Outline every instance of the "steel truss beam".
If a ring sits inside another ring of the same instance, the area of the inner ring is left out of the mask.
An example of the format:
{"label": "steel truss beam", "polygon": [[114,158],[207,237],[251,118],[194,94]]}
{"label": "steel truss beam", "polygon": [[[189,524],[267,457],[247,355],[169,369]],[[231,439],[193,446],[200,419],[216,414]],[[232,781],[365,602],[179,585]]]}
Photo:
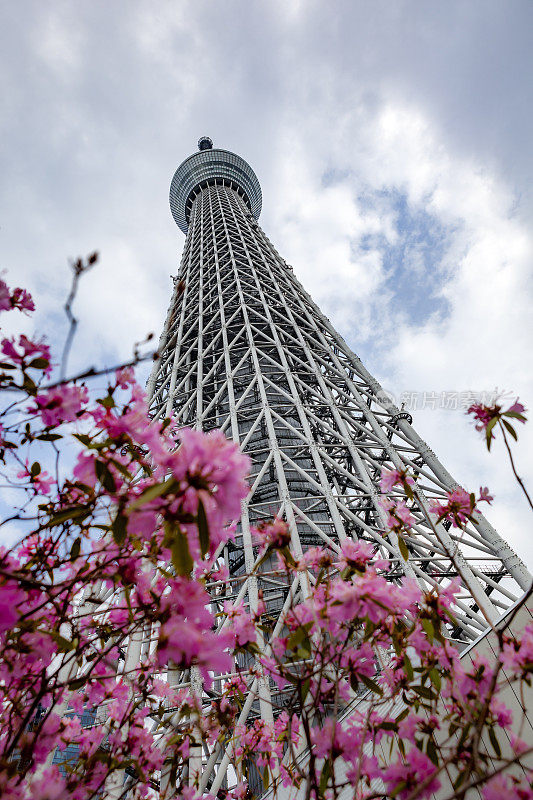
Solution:
{"label": "steel truss beam", "polygon": [[[182,424],[207,429],[221,428],[252,457],[252,477],[235,542],[219,550],[230,571],[229,581],[211,586],[214,610],[222,612],[223,600],[242,601],[254,611],[261,589],[269,616],[277,620],[273,635],[282,629],[284,612],[295,599],[306,597],[312,585],[304,574],[290,587],[268,562],[252,575],[257,558],[250,527],[277,515],[287,519],[296,556],[317,543],[336,551],[345,537],[362,538],[375,544],[377,554],[391,561],[391,581],[409,574],[424,588],[446,584],[458,574],[462,587],[455,610],[458,626],[449,634],[465,643],[473,640],[529,587],[532,578],[519,558],[482,516],[458,536],[441,523],[436,536],[420,507],[411,508],[416,523],[406,541],[411,555],[407,563],[400,554],[396,537],[387,531],[378,484],[382,468],[409,468],[416,476],[424,507],[458,485],[412,427],[410,419],[386,399],[386,394],[311,299],[260,228],[242,196],[225,181],[198,189],[193,197],[183,257],[148,388],[152,417],[161,419],[172,411]],[[209,749],[197,747],[189,767],[189,780],[197,780],[202,791],[216,792],[234,780],[231,742]],[[263,676],[251,683],[240,721],[256,714],[271,720],[281,700],[279,691]],[[193,670],[167,675],[172,684],[192,685],[201,696],[200,680]],[[225,677],[218,676],[215,684],[221,692]],[[169,713],[168,729],[174,724]]]}

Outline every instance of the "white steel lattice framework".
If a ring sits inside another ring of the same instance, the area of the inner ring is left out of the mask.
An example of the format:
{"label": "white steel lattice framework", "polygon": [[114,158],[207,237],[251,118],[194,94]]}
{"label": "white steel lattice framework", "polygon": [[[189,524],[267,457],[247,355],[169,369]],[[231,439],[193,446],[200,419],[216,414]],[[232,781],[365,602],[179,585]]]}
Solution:
{"label": "white steel lattice framework", "polygon": [[[375,543],[378,553],[392,561],[391,581],[408,574],[425,587],[444,584],[458,574],[463,585],[455,612],[458,624],[449,634],[459,642],[471,642],[530,586],[531,576],[520,559],[483,516],[464,533],[440,523],[437,538],[418,507],[411,509],[417,522],[407,539],[410,560],[404,561],[394,535],[387,535],[378,483],[382,468],[410,468],[427,503],[458,485],[412,426],[411,416],[391,404],[380,386],[318,308],[256,222],[261,208],[261,190],[256,176],[244,159],[213,146],[206,136],[199,141],[200,151],[186,159],[175,173],[169,198],[174,219],[187,236],[180,269],[148,388],[152,416],[163,419],[172,410],[183,425],[223,429],[253,459],[251,486],[235,541],[225,546],[223,553],[232,580],[212,593],[215,610],[222,613],[223,601],[241,599],[254,610],[261,589],[270,614],[277,614],[279,630],[289,591],[266,564],[256,576],[248,577],[257,557],[249,527],[278,515],[287,519],[296,557],[311,545],[322,544],[336,550],[345,537],[359,538]],[[195,752],[189,770],[200,778],[200,788],[214,793],[225,786],[232,752],[219,746],[212,751]],[[259,714],[270,720],[279,699],[266,680],[254,680],[240,718]],[[304,575],[292,588],[293,595],[305,596],[310,587]],[[173,676],[172,683],[196,682],[194,674]]]}

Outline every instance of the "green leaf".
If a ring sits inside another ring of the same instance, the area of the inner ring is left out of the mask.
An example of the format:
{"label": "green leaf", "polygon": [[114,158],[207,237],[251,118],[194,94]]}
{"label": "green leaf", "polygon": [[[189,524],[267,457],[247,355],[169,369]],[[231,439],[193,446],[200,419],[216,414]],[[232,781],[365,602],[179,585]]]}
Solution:
{"label": "green leaf", "polygon": [[490,740],[497,757],[501,759],[501,749],[495,732],[494,727],[490,727],[488,732]]}
{"label": "green leaf", "polygon": [[359,677],[362,683],[369,689],[380,696],[382,696],[383,692],[376,682],[364,675],[360,674]]}
{"label": "green leaf", "polygon": [[127,519],[122,513],[118,513],[113,522],[111,527],[113,538],[116,544],[120,546],[124,543],[126,537],[127,529]]}
{"label": "green leaf", "polygon": [[112,459],[112,463],[115,468],[128,480],[130,480],[132,476],[130,472],[123,464],[118,461],[114,459]]}
{"label": "green leaf", "polygon": [[23,390],[29,394],[33,396],[37,393],[37,384],[31,379],[29,375],[24,374],[24,378],[22,386]]}
{"label": "green leaf", "polygon": [[262,778],[264,791],[268,790],[269,782],[269,770],[268,765],[265,765]]}
{"label": "green leaf", "polygon": [[435,700],[435,694],[433,690],[428,687],[420,685],[415,686],[411,687],[414,691],[422,697],[429,700]]}
{"label": "green leaf", "polygon": [[307,637],[307,632],[304,626],[300,626],[288,637],[287,644],[287,650],[294,650],[298,648]]}
{"label": "green leaf", "polygon": [[518,412],[510,411],[506,411],[505,413],[504,411],[502,416],[512,417],[510,418],[515,418],[523,422],[526,422],[526,417],[522,414]]}
{"label": "green leaf", "polygon": [[116,493],[116,484],[112,474],[105,462],[99,460],[95,462],[95,469],[97,478],[106,491],[112,494]]}
{"label": "green leaf", "polygon": [[397,794],[406,789],[407,785],[408,784],[404,781],[400,781],[392,791],[390,794],[390,798],[394,798],[398,795]]}
{"label": "green leaf", "polygon": [[488,424],[485,431],[486,437],[486,441],[488,450],[490,450],[492,439],[492,431],[497,422],[497,417],[493,417]]}
{"label": "green leaf", "polygon": [[65,638],[55,631],[52,631],[50,634],[52,638],[56,644],[59,652],[68,652],[75,649],[76,645],[75,643]]}
{"label": "green leaf", "polygon": [[83,445],[89,446],[91,443],[91,439],[88,435],[84,434],[79,434],[75,433],[77,434],[73,434],[73,437],[80,441]]}
{"label": "green leaf", "polygon": [[124,585],[124,595],[128,609],[129,620],[133,622],[134,616],[133,611],[131,603],[130,592],[130,588],[128,585]]}
{"label": "green leaf", "polygon": [[109,409],[115,407],[115,402],[113,398],[109,393],[106,397],[97,400],[97,402],[103,406],[107,409]]}
{"label": "green leaf", "polygon": [[404,654],[403,658],[403,662],[404,670],[410,683],[414,678],[414,671],[410,660],[407,654]]}
{"label": "green leaf", "polygon": [[70,520],[80,520],[88,516],[89,510],[83,506],[79,506],[74,508],[58,512],[55,514],[51,515],[50,519],[46,526],[46,527],[51,528]]}
{"label": "green leaf", "polygon": [[441,677],[440,673],[438,671],[435,667],[430,670],[429,675],[432,683],[437,691],[440,692],[442,684]]}
{"label": "green leaf", "polygon": [[171,551],[171,555],[172,563],[178,575],[189,575],[193,567],[193,560],[190,554],[187,537],[178,527],[166,522],[165,525],[165,538]]}
{"label": "green leaf", "polygon": [[435,766],[439,766],[439,760],[437,751],[435,743],[433,738],[429,738],[427,743],[426,750],[427,755]]}
{"label": "green leaf", "polygon": [[518,438],[515,430],[511,424],[504,419],[501,420],[503,424],[507,430],[515,440],[517,442]]}
{"label": "green leaf", "polygon": [[154,484],[146,488],[137,499],[128,506],[127,513],[129,513],[134,510],[159,497],[169,493],[174,489],[179,488],[179,484],[172,476],[162,483]]}
{"label": "green leaf", "polygon": [[404,539],[400,536],[398,536],[398,545],[402,556],[405,561],[409,561],[409,551],[406,543]]}
{"label": "green leaf", "polygon": [[78,690],[87,684],[87,677],[82,677],[78,678],[72,680],[68,682],[68,687],[70,691],[76,691]]}
{"label": "green leaf", "polygon": [[322,797],[326,790],[328,783],[332,770],[332,764],[331,759],[327,759],[323,766],[320,778],[319,787],[319,793]]}
{"label": "green leaf", "polygon": [[457,777],[453,783],[453,788],[456,790],[460,787],[469,773],[465,770],[464,769]]}
{"label": "green leaf", "polygon": [[43,369],[49,366],[49,360],[45,358],[40,357],[32,360],[28,365],[29,368]]}
{"label": "green leaf", "polygon": [[70,560],[73,561],[77,559],[80,553],[81,545],[81,538],[77,537],[73,543],[71,548],[70,555]]}
{"label": "green leaf", "polygon": [[40,474],[41,470],[41,466],[40,466],[39,462],[34,462],[31,467],[30,473],[32,477],[35,477]]}
{"label": "green leaf", "polygon": [[47,441],[55,441],[59,439],[63,438],[62,435],[55,433],[48,433],[46,434],[42,434],[34,438],[38,439],[36,440]]}
{"label": "green leaf", "polygon": [[398,723],[402,721],[407,717],[409,713],[409,710],[410,709],[406,708],[396,717],[395,722]]}
{"label": "green leaf", "polygon": [[425,618],[421,618],[421,624],[427,636],[430,643],[433,643],[435,632],[434,626],[431,620]]}
{"label": "green leaf", "polygon": [[209,550],[209,529],[205,509],[201,500],[200,499],[198,507],[197,523],[201,553],[203,559]]}

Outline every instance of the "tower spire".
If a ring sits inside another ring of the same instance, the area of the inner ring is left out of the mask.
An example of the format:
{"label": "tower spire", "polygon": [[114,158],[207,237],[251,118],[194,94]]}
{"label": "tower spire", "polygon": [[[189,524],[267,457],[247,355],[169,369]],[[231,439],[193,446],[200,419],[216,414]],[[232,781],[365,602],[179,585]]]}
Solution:
{"label": "tower spire", "polygon": [[206,136],[202,136],[198,141],[198,148],[200,151],[212,149],[213,147],[213,142],[210,137]]}

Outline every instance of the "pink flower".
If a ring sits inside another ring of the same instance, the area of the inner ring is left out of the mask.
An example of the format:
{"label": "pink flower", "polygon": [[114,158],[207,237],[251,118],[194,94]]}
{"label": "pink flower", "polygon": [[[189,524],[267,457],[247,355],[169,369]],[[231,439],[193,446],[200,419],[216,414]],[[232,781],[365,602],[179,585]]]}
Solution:
{"label": "pink flower", "polygon": [[410,527],[415,524],[415,520],[413,516],[403,501],[399,500],[397,503],[393,513],[398,517],[405,527]]}
{"label": "pink flower", "polygon": [[32,341],[23,334],[19,336],[18,346],[14,338],[8,339],[3,339],[1,343],[1,351],[12,363],[26,367],[29,366],[34,359],[41,358],[45,360],[47,364],[44,369],[45,375],[51,371],[50,360],[50,350],[48,346],[42,342]]}
{"label": "pink flower", "polygon": [[237,606],[227,601],[224,605],[224,611],[230,621],[230,629],[235,637],[235,643],[237,647],[244,647],[248,644],[256,641],[256,633],[254,624],[249,614],[245,611],[243,602]]}
{"label": "pink flower", "polygon": [[320,546],[315,546],[306,550],[298,562],[298,567],[303,570],[325,568],[331,566],[334,560],[331,552]]}
{"label": "pink flower", "polygon": [[411,711],[398,725],[398,734],[400,738],[414,743],[416,733],[418,732],[419,724],[423,719]]}
{"label": "pink flower", "polygon": [[460,527],[469,520],[474,510],[475,504],[470,494],[460,487],[447,494],[447,503],[443,504],[436,501],[432,501],[431,512],[438,515],[439,519],[447,518],[451,521],[454,527]]}
{"label": "pink flower", "polygon": [[127,389],[129,385],[133,384],[135,381],[135,373],[133,367],[124,367],[116,371],[116,381],[117,385],[122,389]]}
{"label": "pink flower", "polygon": [[32,782],[31,787],[31,792],[32,796],[41,800],[63,800],[66,796],[66,786],[65,781],[60,772],[58,766],[53,766],[43,771],[41,777],[37,780]]}
{"label": "pink flower", "polygon": [[14,626],[19,616],[18,606],[25,601],[26,597],[25,593],[12,582],[7,583],[3,582],[0,585],[0,632],[4,632]]}
{"label": "pink flower", "polygon": [[326,608],[331,621],[340,623],[368,617],[373,623],[380,623],[387,619],[391,614],[405,612],[405,599],[402,588],[393,586],[383,576],[379,575],[371,568],[367,568],[362,575],[356,575],[351,581],[336,580],[331,583],[328,590],[328,598],[324,610],[324,593],[320,589],[316,590],[313,601],[320,615]]}
{"label": "pink flower", "polygon": [[533,664],[533,624],[528,624],[522,632],[521,637],[519,651],[520,660],[523,665]]}
{"label": "pink flower", "polygon": [[[423,782],[436,772],[436,767],[427,756],[414,746],[407,754],[405,763],[399,760],[386,767],[382,774],[383,779],[390,793],[402,784],[406,785],[395,795],[402,800],[407,797]],[[429,797],[441,787],[440,781],[435,776],[420,793],[419,797]]]}
{"label": "pink flower", "polygon": [[257,542],[266,548],[281,549],[290,545],[291,539],[291,535],[287,523],[279,517],[268,523],[264,523],[251,530]]}
{"label": "pink flower", "polygon": [[517,800],[518,796],[508,777],[500,773],[492,778],[483,788],[482,793],[484,800]]}
{"label": "pink flower", "polygon": [[380,483],[380,487],[383,493],[389,492],[393,487],[395,485],[400,482],[400,475],[399,471],[395,469],[390,471],[383,469],[381,474]]}
{"label": "pink flower", "polygon": [[230,794],[233,800],[245,800],[247,796],[248,787],[246,783],[240,782],[231,790]]}
{"label": "pink flower", "polygon": [[6,282],[0,279],[0,311],[17,308],[22,311],[35,311],[35,306],[31,295],[27,290],[20,288],[15,288],[11,294]]}
{"label": "pink flower", "polygon": [[373,649],[368,642],[364,642],[356,647],[345,647],[342,652],[341,661],[344,667],[349,668],[351,673],[368,677],[375,675],[376,667]]}
{"label": "pink flower", "polygon": [[512,723],[513,719],[513,715],[509,708],[497,697],[493,697],[490,702],[490,710],[491,714],[497,723],[501,728],[508,728]]}
{"label": "pink flower", "polygon": [[526,408],[516,400],[507,410],[503,411],[501,405],[496,403],[490,407],[480,403],[476,403],[469,407],[467,413],[472,414],[477,421],[476,430],[485,432],[488,450],[494,435],[493,430],[496,424],[504,424],[508,428],[510,425],[508,421],[503,421],[502,417],[509,417],[525,424],[526,418],[524,415]]}
{"label": "pink flower", "polygon": [[489,494],[489,490],[488,487],[480,487],[479,500],[480,501],[485,501],[489,503],[490,504],[494,498]]}
{"label": "pink flower", "polygon": [[500,658],[504,668],[516,674],[529,667],[533,662],[533,624],[528,624],[521,633],[521,639],[517,641],[513,639],[504,643],[504,646]]}
{"label": "pink flower", "polygon": [[374,547],[371,543],[360,540],[356,541],[347,539],[341,543],[341,556],[340,563],[341,569],[345,568],[356,569],[363,572],[374,555]]}
{"label": "pink flower", "polygon": [[391,530],[400,531],[405,528],[409,528],[415,524],[415,519],[403,500],[393,501],[387,498],[382,498],[380,502],[381,506],[388,512],[387,519],[387,525]]}
{"label": "pink flower", "polygon": [[45,393],[36,395],[37,407],[31,410],[39,412],[45,426],[55,426],[65,422],[71,422],[78,418],[83,412],[82,408],[83,404],[88,402],[88,394],[85,386],[76,386],[62,385],[62,386],[51,389]]}
{"label": "pink flower", "polygon": [[501,406],[487,406],[480,403],[476,403],[468,407],[467,414],[472,414],[478,422],[475,427],[480,431],[484,430],[492,419],[498,416],[501,409]]}
{"label": "pink flower", "polygon": [[202,674],[210,686],[212,680],[209,674],[209,670],[224,672],[229,670],[234,663],[225,649],[233,646],[234,638],[230,631],[213,632],[214,617],[207,608],[209,598],[205,590],[199,583],[181,578],[172,581],[170,589],[160,601],[161,613],[165,618],[167,611],[170,617],[160,626],[157,656],[160,665],[166,665],[171,659],[177,666],[188,667],[194,664],[198,665]]}
{"label": "pink flower", "polygon": [[96,483],[96,456],[94,452],[88,453],[82,452],[77,455],[77,462],[73,470],[73,475],[76,480],[90,487],[94,487]]}
{"label": "pink flower", "polygon": [[390,470],[383,469],[381,474],[380,483],[380,487],[383,493],[388,493],[396,484],[401,484],[405,487],[406,484],[413,486],[414,484],[414,479],[403,470],[394,469],[389,471]]}
{"label": "pink flower", "polygon": [[[526,410],[524,406],[520,403],[519,404],[518,399],[517,399],[513,405],[509,407],[505,413],[510,414],[510,413],[515,414],[523,415],[524,414]],[[522,422],[525,420],[521,420]]]}
{"label": "pink flower", "polygon": [[0,311],[6,310],[10,310],[12,308],[11,301],[11,297],[9,289],[7,285],[4,281],[0,279]]}
{"label": "pink flower", "polygon": [[15,288],[12,297],[12,304],[13,308],[17,308],[22,311],[26,311],[31,312],[35,310],[35,305],[31,295],[27,290],[20,288]]}
{"label": "pink flower", "polygon": [[445,587],[440,587],[437,595],[438,605],[446,610],[456,603],[456,595],[461,591],[461,580],[459,575],[451,580],[449,584]]}
{"label": "pink flower", "polygon": [[517,755],[523,753],[529,749],[529,745],[522,739],[515,735],[511,732],[508,733],[510,740],[511,746],[513,750]]}
{"label": "pink flower", "polygon": [[197,665],[206,684],[206,688],[210,687],[212,683],[210,672],[217,672],[221,673],[230,671],[234,663],[227,650],[232,644],[233,637],[229,631],[215,633],[200,626],[193,625],[191,621],[175,615],[162,625],[159,632],[158,653],[158,660],[160,665],[166,665],[171,661],[180,668],[187,668],[193,665]]}
{"label": "pink flower", "polygon": [[246,479],[250,469],[250,459],[240,451],[239,446],[228,440],[220,430],[213,430],[206,434],[200,431],[185,428],[178,431],[181,444],[175,457],[169,465],[178,480],[188,475],[189,481],[193,484],[199,480],[205,480],[209,487],[216,487],[216,505],[221,519],[224,523],[239,518],[241,500],[245,498],[249,490]]}

